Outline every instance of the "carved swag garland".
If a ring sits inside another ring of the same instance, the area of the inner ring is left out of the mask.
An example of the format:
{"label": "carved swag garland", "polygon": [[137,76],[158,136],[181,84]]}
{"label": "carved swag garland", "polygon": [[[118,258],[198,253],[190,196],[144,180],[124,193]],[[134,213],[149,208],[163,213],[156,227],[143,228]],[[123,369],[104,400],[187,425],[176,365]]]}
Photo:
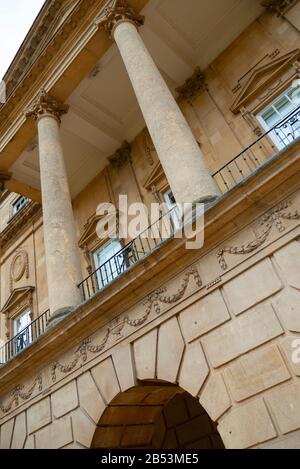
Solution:
{"label": "carved swag garland", "polygon": [[[97,354],[101,353],[105,348],[111,336],[115,336],[117,341],[123,337],[121,333],[126,324],[132,327],[139,327],[146,323],[153,309],[157,315],[161,314],[161,304],[174,304],[183,298],[188,286],[191,276],[199,288],[203,285],[198,271],[196,267],[192,266],[185,273],[178,291],[174,294],[168,296],[166,287],[160,288],[149,295],[144,304],[145,308],[144,314],[140,317],[131,319],[127,316],[121,319],[120,317],[110,323],[102,340],[99,344],[94,344],[91,338],[85,339],[74,352],[74,358],[69,364],[63,364],[58,361],[52,364],[50,368],[52,381],[56,382],[57,376],[56,374],[57,370],[65,374],[70,373],[77,365],[81,361],[82,364],[86,362],[88,358],[88,353]],[[267,240],[273,227],[276,227],[281,234],[286,228],[283,223],[283,220],[300,220],[300,215],[297,210],[285,212],[293,204],[289,201],[281,204],[276,208],[263,216],[260,224],[264,227],[262,233],[256,236],[256,238],[245,245],[238,247],[229,247],[221,249],[218,253],[218,259],[222,270],[226,270],[228,267],[224,257],[224,253],[235,254],[246,254],[254,251],[264,244]],[[20,400],[25,401],[29,399],[37,388],[40,393],[43,389],[42,375],[38,375],[28,390],[24,392],[24,385],[17,385],[10,394],[11,399],[7,405],[0,403],[0,409],[3,413],[7,413],[11,411],[14,403],[16,407],[20,404]],[[207,288],[221,281],[221,276],[217,280],[206,286]]]}
{"label": "carved swag garland", "polygon": [[71,372],[81,360],[82,365],[87,361],[88,356],[88,352],[94,354],[98,354],[103,351],[110,337],[115,336],[116,340],[123,338],[121,333],[126,324],[134,328],[142,326],[147,320],[153,309],[157,315],[161,314],[161,304],[173,304],[182,299],[187,289],[191,276],[199,288],[203,285],[198,271],[196,267],[192,266],[184,275],[180,287],[176,293],[172,295],[166,295],[167,291],[166,287],[161,288],[150,294],[144,303],[145,308],[145,312],[140,318],[131,319],[127,316],[122,319],[118,318],[109,325],[105,335],[100,344],[94,344],[91,338],[85,339],[74,352],[75,358],[67,364],[63,364],[58,361],[51,365],[51,373],[52,381],[55,382],[57,378],[56,373],[57,370],[65,374]]}
{"label": "carved swag garland", "polygon": [[0,408],[3,413],[7,413],[11,411],[14,404],[15,404],[16,408],[21,403],[20,400],[24,401],[29,400],[36,388],[38,388],[38,391],[41,392],[43,388],[42,376],[38,375],[35,379],[33,383],[30,387],[25,393],[24,390],[24,385],[19,385],[15,387],[12,391],[10,395],[11,399],[7,405],[0,403]]}
{"label": "carved swag garland", "polygon": [[263,228],[262,232],[255,237],[255,239],[244,245],[240,246],[236,246],[226,247],[219,250],[217,256],[220,266],[223,271],[227,270],[228,266],[224,256],[225,252],[232,255],[242,254],[241,255],[253,252],[263,245],[268,239],[273,227],[276,227],[279,232],[280,233],[284,232],[286,228],[283,223],[283,220],[300,220],[300,215],[297,210],[286,212],[286,211],[292,204],[291,200],[280,204],[277,208],[266,214],[261,219],[260,224]]}
{"label": "carved swag garland", "polygon": [[[123,338],[121,333],[126,324],[134,328],[142,326],[147,320],[153,310],[157,315],[161,314],[161,304],[174,304],[183,298],[189,284],[191,277],[199,288],[203,285],[198,271],[196,267],[192,265],[185,273],[183,277],[178,292],[168,296],[166,287],[162,287],[151,293],[143,304],[145,307],[145,313],[140,317],[131,319],[127,316],[123,318],[117,318],[109,324],[104,337],[99,344],[94,344],[91,338],[84,339],[74,352],[74,359],[65,365],[57,361],[50,366],[52,381],[56,382],[57,377],[56,373],[58,369],[63,374],[71,373],[80,361],[83,365],[87,361],[88,357],[88,353],[97,354],[101,353],[105,348],[110,337],[114,336],[116,341]],[[17,407],[22,403],[30,399],[35,390],[42,391],[43,387],[42,375],[38,375],[28,390],[24,393],[24,385],[19,385],[14,388],[10,395],[10,399],[8,404],[0,403],[0,410],[5,414],[11,411],[14,405]]]}

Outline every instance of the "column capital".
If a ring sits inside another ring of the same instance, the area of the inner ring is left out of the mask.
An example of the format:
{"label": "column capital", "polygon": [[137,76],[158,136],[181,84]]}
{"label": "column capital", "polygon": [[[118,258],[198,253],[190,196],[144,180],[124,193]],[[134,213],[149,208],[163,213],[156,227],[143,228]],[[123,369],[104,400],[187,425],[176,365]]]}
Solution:
{"label": "column capital", "polygon": [[115,152],[113,156],[109,157],[109,160],[112,166],[116,168],[120,168],[126,164],[127,162],[131,160],[131,146],[126,140],[119,149]]}
{"label": "column capital", "polygon": [[271,13],[275,13],[279,16],[280,16],[285,13],[286,10],[294,4],[298,0],[263,0],[261,3],[262,6],[266,8],[267,11]]}
{"label": "column capital", "polygon": [[176,88],[176,90],[178,93],[180,99],[186,99],[188,100],[193,98],[199,93],[205,89],[205,76],[203,72],[201,71],[200,67],[196,67],[196,68],[192,76],[187,79],[184,84]]}
{"label": "column capital", "polygon": [[5,183],[9,180],[11,179],[11,173],[4,171],[0,171],[0,195],[5,189]]}
{"label": "column capital", "polygon": [[127,21],[133,23],[137,27],[138,27],[144,24],[145,17],[135,12],[135,10],[130,6],[126,0],[111,0],[111,1],[101,14],[96,18],[95,23],[102,29],[106,31],[110,34],[110,37],[113,37],[114,30],[118,23]]}
{"label": "column capital", "polygon": [[46,116],[51,116],[57,119],[60,124],[61,120],[61,116],[68,112],[69,106],[63,103],[48,93],[43,89],[42,89],[34,103],[30,108],[26,110],[25,114],[26,118],[32,118],[37,122],[41,117]]}

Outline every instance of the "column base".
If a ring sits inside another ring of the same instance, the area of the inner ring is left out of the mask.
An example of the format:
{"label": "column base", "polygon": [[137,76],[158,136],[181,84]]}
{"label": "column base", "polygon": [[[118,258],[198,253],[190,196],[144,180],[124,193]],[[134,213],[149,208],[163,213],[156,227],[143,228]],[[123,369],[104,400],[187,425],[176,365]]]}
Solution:
{"label": "column base", "polygon": [[64,319],[73,312],[75,308],[70,306],[71,307],[67,307],[61,308],[55,311],[48,320],[46,328],[49,329],[53,327]]}

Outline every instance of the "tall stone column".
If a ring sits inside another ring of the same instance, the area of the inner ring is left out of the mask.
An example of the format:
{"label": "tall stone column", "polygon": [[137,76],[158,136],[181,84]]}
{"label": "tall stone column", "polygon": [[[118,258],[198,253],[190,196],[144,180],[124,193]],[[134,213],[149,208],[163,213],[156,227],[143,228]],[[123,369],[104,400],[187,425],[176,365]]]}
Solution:
{"label": "tall stone column", "polygon": [[77,286],[81,279],[81,272],[72,206],[64,159],[60,133],[60,120],[62,115],[66,113],[69,108],[42,90],[37,100],[31,109],[26,112],[26,117],[32,117],[37,121],[38,133],[43,215],[44,237],[48,285],[49,305],[51,316],[50,324],[53,325],[71,311],[81,300],[79,290]]}
{"label": "tall stone column", "polygon": [[109,32],[116,42],[129,76],[146,123],[161,163],[177,203],[192,202],[203,202],[211,200],[218,196],[220,192],[207,167],[202,153],[181,111],[144,44],[138,32],[137,27],[143,24],[144,18],[136,13],[124,0],[113,0],[96,21],[99,26]]}

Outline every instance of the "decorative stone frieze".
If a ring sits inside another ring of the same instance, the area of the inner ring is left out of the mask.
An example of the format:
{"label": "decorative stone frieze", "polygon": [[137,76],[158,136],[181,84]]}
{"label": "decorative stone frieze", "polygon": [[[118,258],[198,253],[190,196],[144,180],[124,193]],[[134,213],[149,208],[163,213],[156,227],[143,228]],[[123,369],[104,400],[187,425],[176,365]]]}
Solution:
{"label": "decorative stone frieze", "polygon": [[108,32],[112,38],[115,26],[119,23],[125,21],[133,23],[137,27],[143,25],[145,18],[141,15],[135,12],[135,10],[128,4],[126,0],[112,0],[109,4],[104,10],[102,14],[97,18],[95,22],[102,29]]}
{"label": "decorative stone frieze", "polygon": [[276,208],[263,216],[260,223],[263,229],[262,229],[261,233],[257,234],[255,238],[247,243],[240,246],[232,246],[223,248],[218,251],[217,255],[220,266],[223,271],[227,270],[228,266],[224,256],[225,252],[232,255],[247,254],[254,252],[266,243],[270,235],[271,231],[274,226],[281,233],[285,231],[284,220],[300,220],[300,214],[297,210],[291,211],[286,211],[292,204],[291,200],[281,204]]}
{"label": "decorative stone frieze", "polygon": [[42,89],[39,94],[36,100],[31,108],[27,110],[25,114],[27,118],[34,118],[35,121],[39,120],[42,116],[49,115],[53,116],[61,123],[61,116],[68,112],[69,106],[56,99],[56,98],[47,93],[45,89]]}

